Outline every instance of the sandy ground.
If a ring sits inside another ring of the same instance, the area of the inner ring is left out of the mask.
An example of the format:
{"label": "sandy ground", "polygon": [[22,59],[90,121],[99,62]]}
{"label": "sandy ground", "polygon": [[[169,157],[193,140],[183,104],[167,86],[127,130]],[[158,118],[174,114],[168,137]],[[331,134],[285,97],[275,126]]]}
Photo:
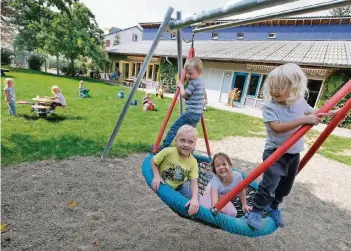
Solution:
{"label": "sandy ground", "polygon": [[[9,166],[2,169],[2,201],[1,214],[2,222],[8,223],[8,231],[2,234],[2,251],[31,250],[169,250],[300,250],[351,250],[350,230],[351,226],[351,199],[350,195],[351,167],[336,162],[317,155],[298,177],[292,192],[283,205],[287,227],[279,230],[267,237],[251,238],[234,235],[181,218],[174,213],[147,187],[140,170],[140,165],[146,155],[139,154],[123,159],[110,159],[101,163],[99,158],[88,157],[82,158],[72,158],[61,161],[46,161]],[[226,138],[220,142],[211,142],[213,152],[224,151],[232,157],[235,166],[247,172],[260,163],[264,139],[258,138],[237,138]],[[198,145],[200,149],[205,149],[201,139]],[[68,206],[71,201],[77,202],[77,206]]]}

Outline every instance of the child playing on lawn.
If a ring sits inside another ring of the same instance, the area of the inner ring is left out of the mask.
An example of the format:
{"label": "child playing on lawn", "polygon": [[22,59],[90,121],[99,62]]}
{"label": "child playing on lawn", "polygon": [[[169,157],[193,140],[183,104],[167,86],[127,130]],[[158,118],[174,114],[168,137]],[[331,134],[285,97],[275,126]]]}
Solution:
{"label": "child playing on lawn", "polygon": [[[237,185],[243,180],[242,176],[239,172],[233,171],[231,161],[228,155],[222,153],[218,153],[214,155],[211,165],[213,169],[214,176],[210,181],[205,190],[203,196],[201,196],[199,201],[201,205],[209,209],[212,207],[214,207],[218,200],[229,192]],[[233,204],[230,201],[220,212],[236,218],[237,211]],[[244,189],[239,195],[241,200],[242,208],[244,212],[249,212],[253,207],[248,206],[246,200],[246,193]]]}
{"label": "child playing on lawn", "polygon": [[194,127],[187,125],[183,125],[178,131],[175,140],[175,147],[165,148],[153,157],[152,161],[152,168],[154,176],[151,187],[152,187],[153,191],[157,192],[161,183],[164,184],[166,183],[179,192],[186,198],[190,199],[185,206],[190,206],[188,211],[189,215],[195,214],[199,210],[198,191],[198,168],[196,159],[191,154],[195,147],[197,139],[197,132]]}
{"label": "child playing on lawn", "polygon": [[[334,116],[337,111],[332,111],[328,113],[318,114],[312,114],[314,111],[304,98],[308,92],[307,87],[307,78],[299,66],[292,63],[279,66],[270,73],[264,88],[264,94],[266,101],[263,107],[263,117],[266,127],[267,137],[263,157],[264,161],[278,148],[297,131],[300,126],[307,124],[318,125],[321,121],[323,116]],[[278,208],[284,197],[290,193],[298,169],[300,158],[300,153],[304,148],[304,141],[302,137],[276,162],[268,169],[264,172],[263,177],[256,192],[253,197],[253,210],[248,216],[247,220],[249,225],[258,230],[262,228],[262,211],[267,211],[275,222],[280,227],[284,227],[285,223],[281,212]]]}
{"label": "child playing on lawn", "polygon": [[164,96],[164,90],[162,85],[161,84],[158,88],[157,92],[156,93],[156,97],[163,99],[164,98],[163,94]]}
{"label": "child playing on lawn", "polygon": [[7,102],[9,115],[14,116],[16,116],[16,100],[14,86],[14,80],[11,78],[6,78],[4,82],[5,83],[4,94],[6,102]]}
{"label": "child playing on lawn", "polygon": [[80,81],[79,84],[79,89],[78,87],[79,92],[79,96],[82,97],[90,97],[89,92],[90,90],[85,88],[84,85],[84,81]]}
{"label": "child playing on lawn", "polygon": [[62,106],[62,107],[66,106],[66,101],[64,97],[61,92],[60,88],[57,86],[53,86],[51,89],[52,92],[55,96],[50,99],[52,99],[55,101],[51,103],[51,107],[54,108],[57,106]]}
{"label": "child playing on lawn", "polygon": [[203,69],[202,61],[198,58],[194,57],[187,60],[184,67],[186,72],[186,76],[190,81],[185,91],[184,86],[179,82],[178,87],[180,90],[180,94],[185,100],[186,106],[186,110],[174,123],[171,127],[164,140],[163,144],[160,148],[170,146],[178,130],[181,126],[186,124],[195,127],[200,120],[203,113],[204,99],[204,83],[200,76]]}

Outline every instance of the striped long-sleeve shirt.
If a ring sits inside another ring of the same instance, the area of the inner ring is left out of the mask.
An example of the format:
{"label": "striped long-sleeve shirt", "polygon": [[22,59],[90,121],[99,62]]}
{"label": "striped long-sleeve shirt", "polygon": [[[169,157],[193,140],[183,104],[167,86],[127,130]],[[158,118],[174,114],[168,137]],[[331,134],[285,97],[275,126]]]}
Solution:
{"label": "striped long-sleeve shirt", "polygon": [[190,97],[185,101],[186,105],[186,111],[189,112],[197,114],[202,114],[203,112],[204,98],[205,93],[204,84],[203,80],[200,78],[196,78],[198,79],[192,80],[190,81],[186,90],[185,91],[186,94]]}

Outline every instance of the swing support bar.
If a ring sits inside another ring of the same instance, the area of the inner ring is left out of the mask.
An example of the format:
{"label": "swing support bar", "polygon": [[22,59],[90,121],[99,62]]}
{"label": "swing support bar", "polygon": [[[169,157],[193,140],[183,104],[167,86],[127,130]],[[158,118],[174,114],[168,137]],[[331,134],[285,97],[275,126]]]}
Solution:
{"label": "swing support bar", "polygon": [[[298,130],[282,145],[270,156],[253,171],[242,181],[228,193],[224,196],[216,203],[215,208],[211,210],[215,213],[220,211],[227,203],[233,199],[243,190],[252,183],[255,179],[269,168],[290,148],[305,134],[314,126],[311,125],[304,125]],[[336,126],[347,114],[351,107],[351,101],[349,100],[344,107],[340,110],[338,114],[332,121],[324,132],[319,138],[318,144],[315,143],[312,151],[307,154],[308,156],[304,161],[303,165],[300,164],[300,171],[303,167],[312,156],[321,144],[332,131]],[[351,80],[349,80],[332,98],[315,113],[326,113],[330,111],[337,103],[349,93],[351,92]]]}
{"label": "swing support bar", "polygon": [[106,146],[102,156],[101,155],[101,159],[105,159],[110,151],[113,143],[115,139],[125,117],[129,107],[132,99],[137,89],[138,88],[150,62],[156,49],[159,42],[167,25],[171,18],[174,9],[171,7],[169,7],[162,23],[159,29],[156,34],[156,36],[147,55],[141,68],[138,74],[137,78],[131,91],[125,104],[116,124],[116,125],[112,133]]}

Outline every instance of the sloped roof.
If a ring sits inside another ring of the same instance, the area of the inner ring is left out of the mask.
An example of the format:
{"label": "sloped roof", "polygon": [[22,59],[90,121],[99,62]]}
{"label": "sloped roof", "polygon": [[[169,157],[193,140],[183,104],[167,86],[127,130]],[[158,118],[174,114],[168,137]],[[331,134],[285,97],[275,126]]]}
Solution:
{"label": "sloped roof", "polygon": [[[292,62],[303,65],[324,66],[334,67],[351,68],[351,41],[195,41],[195,46],[196,56],[202,59],[217,61],[246,62],[285,63]],[[134,55],[146,55],[150,49],[152,41],[144,41],[146,40],[135,43],[121,44],[117,46],[107,48],[106,51],[113,54]],[[154,56],[162,56],[177,57],[177,46],[176,41],[160,41],[156,50]],[[185,57],[190,47],[190,43],[183,43],[183,56]]]}
{"label": "sloped roof", "polygon": [[[308,16],[303,17],[290,17],[274,19],[267,21],[252,22],[251,26],[263,26],[268,25],[268,26],[293,25],[319,25],[324,24],[351,25],[351,16],[344,16],[340,17],[330,16]],[[235,21],[242,20],[240,19],[232,19],[220,19],[208,21],[202,23],[201,27],[209,26],[219,24]],[[161,22],[144,22],[138,24],[144,28],[157,28],[161,26]],[[243,26],[250,26],[249,24]]]}

